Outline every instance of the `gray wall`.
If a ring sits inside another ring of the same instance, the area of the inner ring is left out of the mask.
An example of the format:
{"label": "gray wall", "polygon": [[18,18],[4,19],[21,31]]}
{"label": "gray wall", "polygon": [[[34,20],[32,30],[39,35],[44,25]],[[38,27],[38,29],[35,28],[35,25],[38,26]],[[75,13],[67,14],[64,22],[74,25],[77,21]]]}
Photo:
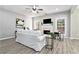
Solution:
{"label": "gray wall", "polygon": [[3,38],[11,37],[15,35],[14,33],[15,31],[16,19],[16,17],[19,17],[24,18],[24,16],[16,14],[17,13],[10,12],[6,10],[0,9],[0,39]]}

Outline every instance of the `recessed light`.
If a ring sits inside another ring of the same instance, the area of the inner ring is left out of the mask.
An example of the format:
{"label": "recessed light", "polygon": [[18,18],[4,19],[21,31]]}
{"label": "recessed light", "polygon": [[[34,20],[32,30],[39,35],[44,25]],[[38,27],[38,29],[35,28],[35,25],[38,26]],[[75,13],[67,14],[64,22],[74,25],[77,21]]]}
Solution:
{"label": "recessed light", "polygon": [[56,10],[59,10],[57,7]]}

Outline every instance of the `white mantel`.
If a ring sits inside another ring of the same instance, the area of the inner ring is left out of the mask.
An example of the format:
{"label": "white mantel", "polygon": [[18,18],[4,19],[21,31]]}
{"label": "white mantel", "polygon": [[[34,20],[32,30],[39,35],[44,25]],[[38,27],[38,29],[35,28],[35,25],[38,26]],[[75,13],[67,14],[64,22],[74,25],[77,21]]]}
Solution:
{"label": "white mantel", "polygon": [[51,24],[43,24],[42,26],[42,30],[50,30],[50,32],[53,32],[53,25]]}

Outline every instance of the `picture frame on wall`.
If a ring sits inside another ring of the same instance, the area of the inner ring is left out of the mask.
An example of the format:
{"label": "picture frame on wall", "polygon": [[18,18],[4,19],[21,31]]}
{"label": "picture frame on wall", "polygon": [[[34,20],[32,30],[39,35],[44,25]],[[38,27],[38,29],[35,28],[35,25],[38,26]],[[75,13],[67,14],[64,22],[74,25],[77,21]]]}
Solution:
{"label": "picture frame on wall", "polygon": [[24,20],[19,18],[16,18],[16,28],[23,28],[24,24]]}

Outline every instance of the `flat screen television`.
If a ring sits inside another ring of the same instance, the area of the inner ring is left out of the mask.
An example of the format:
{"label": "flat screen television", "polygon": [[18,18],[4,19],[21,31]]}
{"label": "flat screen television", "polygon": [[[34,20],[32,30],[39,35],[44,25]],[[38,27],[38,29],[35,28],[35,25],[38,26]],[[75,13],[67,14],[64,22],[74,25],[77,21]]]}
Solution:
{"label": "flat screen television", "polygon": [[43,19],[43,24],[47,24],[51,23],[51,19]]}

